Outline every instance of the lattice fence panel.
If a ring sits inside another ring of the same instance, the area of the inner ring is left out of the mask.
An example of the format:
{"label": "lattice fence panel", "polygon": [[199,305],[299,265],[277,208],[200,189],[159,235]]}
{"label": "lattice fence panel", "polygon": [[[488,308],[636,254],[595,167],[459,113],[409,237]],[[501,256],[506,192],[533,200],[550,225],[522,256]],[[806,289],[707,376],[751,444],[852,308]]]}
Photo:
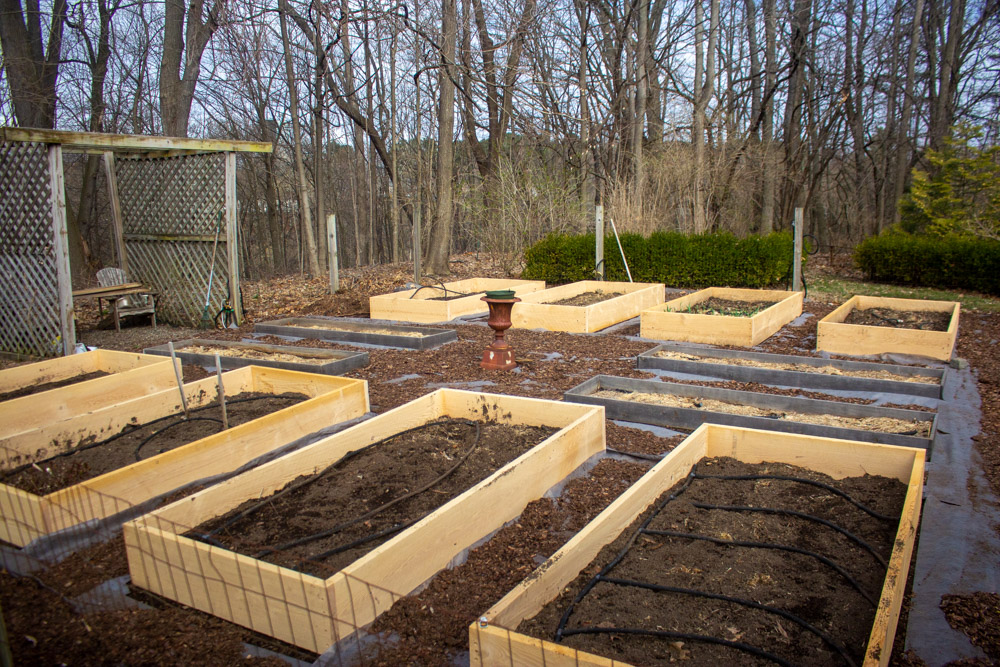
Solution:
{"label": "lattice fence panel", "polygon": [[62,353],[57,263],[53,244],[51,194],[47,146],[41,143],[2,142],[0,146],[0,349],[7,352],[39,356],[56,356]]}
{"label": "lattice fence panel", "polygon": [[216,256],[209,311],[211,317],[220,310],[227,294],[227,240],[224,220],[220,218],[225,208],[225,154],[213,154],[158,158],[121,159],[117,161],[117,172],[130,279],[152,286],[158,292],[157,305],[158,317],[175,325],[196,326],[201,321],[209,279],[214,240],[217,228],[221,228]]}

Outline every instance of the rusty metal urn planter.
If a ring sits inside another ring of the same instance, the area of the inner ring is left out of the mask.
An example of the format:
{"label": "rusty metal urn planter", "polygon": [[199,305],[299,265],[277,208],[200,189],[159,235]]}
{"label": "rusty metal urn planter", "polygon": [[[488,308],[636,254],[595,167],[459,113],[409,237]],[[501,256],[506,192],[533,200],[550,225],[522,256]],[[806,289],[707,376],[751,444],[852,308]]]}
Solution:
{"label": "rusty metal urn planter", "polygon": [[517,366],[515,359],[514,351],[505,340],[505,332],[511,325],[511,312],[514,304],[522,300],[514,296],[514,291],[493,291],[488,293],[480,299],[487,303],[489,308],[488,326],[494,330],[494,340],[484,351],[481,363],[481,367],[488,370],[511,370]]}

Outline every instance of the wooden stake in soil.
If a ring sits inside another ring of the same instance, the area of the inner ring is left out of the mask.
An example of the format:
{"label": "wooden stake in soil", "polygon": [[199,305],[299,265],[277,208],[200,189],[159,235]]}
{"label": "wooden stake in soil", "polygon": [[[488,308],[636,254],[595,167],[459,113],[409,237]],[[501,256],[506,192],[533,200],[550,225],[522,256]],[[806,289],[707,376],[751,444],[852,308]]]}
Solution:
{"label": "wooden stake in soil", "polygon": [[168,342],[168,347],[174,370],[175,376],[180,394],[183,410],[185,415],[185,419],[189,418],[189,413],[186,396],[184,390],[181,374],[177,361],[176,355],[172,341]]}
{"label": "wooden stake in soil", "polygon": [[217,373],[218,394],[221,407],[223,426],[224,430],[228,430],[229,427],[228,420],[224,384],[223,382],[220,355],[215,352],[215,365]]}

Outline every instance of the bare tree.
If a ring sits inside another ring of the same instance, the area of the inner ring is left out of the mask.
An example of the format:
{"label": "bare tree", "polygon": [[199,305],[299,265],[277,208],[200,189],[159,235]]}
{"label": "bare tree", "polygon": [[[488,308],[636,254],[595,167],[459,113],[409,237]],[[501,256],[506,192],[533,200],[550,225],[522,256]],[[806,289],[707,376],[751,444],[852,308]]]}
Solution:
{"label": "bare tree", "polygon": [[201,61],[206,47],[220,24],[219,16],[224,7],[224,0],[215,0],[206,15],[204,0],[192,0],[188,7],[183,0],[165,0],[163,45],[160,63],[160,109],[164,135],[170,136],[187,136],[191,109],[201,70]]}
{"label": "bare tree", "polygon": [[438,132],[439,142],[437,168],[437,209],[429,242],[427,261],[427,273],[448,276],[453,216],[454,143],[455,65],[457,30],[457,9],[456,0],[442,0],[441,37],[439,80]]}

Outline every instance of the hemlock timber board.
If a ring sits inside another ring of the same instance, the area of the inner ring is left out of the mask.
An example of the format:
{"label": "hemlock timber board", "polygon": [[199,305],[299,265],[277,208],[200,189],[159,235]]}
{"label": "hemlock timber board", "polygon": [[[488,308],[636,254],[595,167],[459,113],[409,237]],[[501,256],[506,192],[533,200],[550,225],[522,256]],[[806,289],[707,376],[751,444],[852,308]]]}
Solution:
{"label": "hemlock timber board", "polygon": [[[359,417],[369,412],[367,383],[363,380],[250,366],[223,373],[226,396],[247,392],[282,394],[288,392],[305,394],[309,399],[252,421],[49,494],[40,496],[0,483],[0,539],[22,547],[39,537],[92,520],[109,517],[198,479],[229,472],[266,453],[327,426]],[[166,416],[183,414],[179,391],[175,389],[137,398],[19,435],[15,448],[6,445],[1,470],[28,462],[48,458],[83,440],[107,438],[131,423],[142,423]],[[215,401],[218,395],[217,379],[213,377],[183,385],[190,409]]]}
{"label": "hemlock timber board", "polygon": [[[479,278],[470,278],[463,280],[424,286],[413,289],[370,297],[370,318],[422,323],[444,322],[466,315],[484,315],[488,313],[488,305],[481,299],[488,290],[513,290],[518,297],[544,289],[545,281]],[[460,297],[447,300],[435,300],[458,294],[465,294]]]}
{"label": "hemlock timber board", "polygon": [[100,371],[108,375],[0,402],[0,447],[8,446],[7,439],[16,434],[68,419],[130,399],[156,393],[176,385],[175,369],[171,361],[159,356],[107,350],[96,350],[0,371],[0,391],[8,392],[27,387],[72,378],[79,375]]}
{"label": "hemlock timber board", "polygon": [[[855,295],[817,323],[817,350],[846,355],[876,355],[890,353],[924,356],[943,361],[950,360],[957,339],[960,314],[960,303],[956,302],[878,297]],[[850,324],[844,323],[851,311],[856,309],[863,310],[873,308],[887,308],[899,311],[923,311],[952,313],[947,331],[936,331]]]}
{"label": "hemlock timber board", "polygon": [[557,667],[627,665],[551,642],[524,635],[513,630],[524,620],[534,616],[576,578],[597,554],[666,490],[685,477],[699,460],[710,457],[731,457],[747,463],[777,462],[790,464],[823,473],[837,479],[868,474],[893,477],[908,486],[863,664],[867,667],[888,664],[905,589],[920,514],[925,458],[922,450],[826,438],[705,424],[695,431],[536,570],[482,616],[481,622],[469,625],[471,665]]}
{"label": "hemlock timber board", "polygon": [[[710,287],[645,310],[640,314],[640,337],[656,340],[665,340],[751,347],[767,339],[802,313],[803,293],[778,290],[765,290]],[[771,306],[750,317],[702,314],[686,311],[695,305],[712,297],[740,302],[774,302]]]}
{"label": "hemlock timber board", "polygon": [[[144,589],[317,653],[369,624],[397,600],[418,588],[450,563],[454,557],[519,515],[529,502],[540,497],[604,447],[604,409],[547,400],[441,389],[124,525],[124,536],[132,582]],[[559,431],[401,533],[325,580],[185,537],[183,533],[250,500],[267,496],[300,476],[313,474],[351,452],[441,417],[497,421],[503,423],[558,427]]]}
{"label": "hemlock timber board", "polygon": [[[197,346],[206,347],[217,347],[233,350],[252,350],[267,354],[284,355],[299,357],[300,361],[249,358],[236,356],[227,356],[225,351],[220,352],[220,360],[223,370],[229,370],[251,365],[332,375],[339,375],[368,365],[369,360],[367,352],[361,352],[242,342],[202,339],[188,339],[174,343],[175,355],[184,362],[206,367],[215,367],[215,355],[204,353],[199,353],[185,349]],[[167,344],[145,349],[144,353],[169,357],[170,353]]]}
{"label": "hemlock timber board", "polygon": [[[694,429],[704,423],[710,423],[846,439],[931,450],[936,426],[936,413],[919,410],[880,407],[828,400],[823,400],[657,381],[598,375],[565,392],[564,400],[606,406],[608,418],[675,428]],[[597,391],[610,390],[663,394],[716,400],[775,411],[791,411],[808,414],[825,414],[848,417],[885,417],[928,423],[930,437],[873,431],[711,411],[694,408],[674,407],[593,396]]]}
{"label": "hemlock timber board", "polygon": [[295,317],[254,324],[254,331],[258,333],[301,338],[308,338],[338,342],[394,347],[421,350],[431,349],[458,339],[455,330],[421,327],[405,326],[366,322],[355,320],[313,317]]}
{"label": "hemlock timber board", "polygon": [[[937,399],[941,399],[947,368],[908,366],[745,351],[741,350],[717,349],[671,344],[663,344],[637,356],[638,369],[653,369],[719,378],[729,380],[815,389],[894,393]],[[794,364],[816,368],[818,371],[790,370],[729,364],[726,359],[742,359],[773,364]],[[845,373],[881,371],[904,377],[933,379],[933,382],[925,382],[852,376]],[[698,360],[671,359],[658,356],[658,352],[673,352],[702,358]],[[821,368],[830,368],[845,374],[820,373]]]}
{"label": "hemlock timber board", "polygon": [[[542,329],[575,333],[592,333],[635,317],[642,311],[664,302],[664,284],[597,281],[580,281],[532,293],[521,297],[522,301],[513,307],[511,316],[513,328]],[[622,295],[586,306],[556,305],[551,303],[592,291],[622,292]]]}

